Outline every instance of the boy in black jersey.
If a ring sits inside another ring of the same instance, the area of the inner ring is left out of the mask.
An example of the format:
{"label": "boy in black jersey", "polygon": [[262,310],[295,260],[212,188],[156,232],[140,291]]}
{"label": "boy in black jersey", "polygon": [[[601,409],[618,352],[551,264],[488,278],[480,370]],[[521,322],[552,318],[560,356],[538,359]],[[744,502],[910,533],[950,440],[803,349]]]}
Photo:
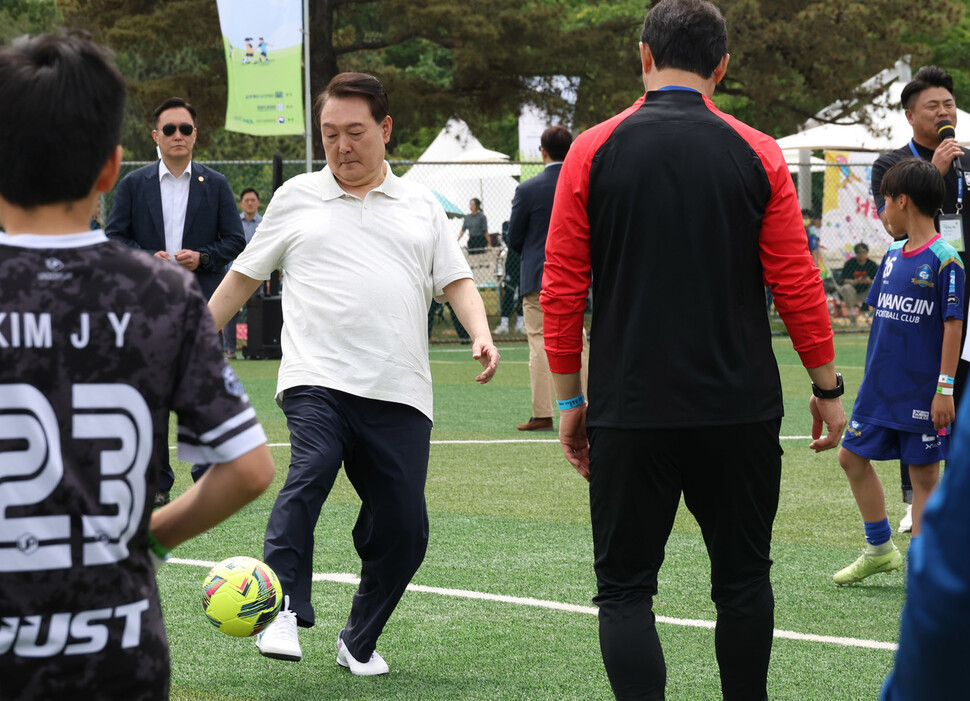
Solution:
{"label": "boy in black jersey", "polygon": [[[108,240],[102,231],[89,231],[89,220],[100,193],[111,191],[121,164],[120,131],[126,85],[104,49],[79,36],[45,36],[17,41],[0,52],[0,219],[6,232],[0,235],[0,698],[162,699],[169,698],[169,657],[153,565],[171,548],[217,524],[260,494],[273,478],[273,468],[264,435],[238,379],[224,361],[202,291],[188,272]],[[170,505],[151,513],[159,466],[166,460],[169,411],[178,413],[180,459],[217,464],[206,476]]]}

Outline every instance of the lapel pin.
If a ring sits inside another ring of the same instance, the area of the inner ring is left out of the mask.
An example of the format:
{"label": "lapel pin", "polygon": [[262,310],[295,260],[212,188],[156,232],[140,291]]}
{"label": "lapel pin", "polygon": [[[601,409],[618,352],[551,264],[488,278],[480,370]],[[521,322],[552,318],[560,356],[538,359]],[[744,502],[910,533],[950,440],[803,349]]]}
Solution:
{"label": "lapel pin", "polygon": [[198,175],[198,181],[200,182],[204,182],[204,177],[200,175],[199,177]]}

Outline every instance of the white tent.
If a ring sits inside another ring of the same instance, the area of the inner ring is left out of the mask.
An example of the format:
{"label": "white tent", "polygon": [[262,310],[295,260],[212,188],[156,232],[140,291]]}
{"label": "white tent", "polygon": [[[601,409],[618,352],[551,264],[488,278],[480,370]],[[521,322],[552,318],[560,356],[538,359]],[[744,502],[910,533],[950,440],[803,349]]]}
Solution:
{"label": "white tent", "polygon": [[[482,209],[487,218],[489,233],[500,233],[503,222],[508,221],[520,166],[510,162],[507,155],[486,148],[471,133],[466,123],[457,119],[451,119],[403,177],[423,184],[467,212],[469,202],[473,197],[482,200]],[[460,218],[456,224],[456,236],[460,228]]]}
{"label": "white tent", "polygon": [[419,162],[448,162],[453,160],[458,156],[469,151],[478,150],[484,148],[480,141],[472,135],[468,126],[464,121],[457,119],[450,119],[436,137],[418,159]]}
{"label": "white tent", "polygon": [[516,163],[510,163],[509,157],[504,154],[484,148],[471,150],[458,156],[454,159],[454,163],[481,164],[488,164],[484,170],[490,180],[502,176],[518,179],[521,172],[521,166]]}
{"label": "white tent", "polygon": [[[801,158],[801,154],[799,149],[783,149],[783,157],[785,161],[789,166],[789,172],[797,172]],[[809,160],[811,172],[824,172],[826,167],[824,159],[813,156]]]}

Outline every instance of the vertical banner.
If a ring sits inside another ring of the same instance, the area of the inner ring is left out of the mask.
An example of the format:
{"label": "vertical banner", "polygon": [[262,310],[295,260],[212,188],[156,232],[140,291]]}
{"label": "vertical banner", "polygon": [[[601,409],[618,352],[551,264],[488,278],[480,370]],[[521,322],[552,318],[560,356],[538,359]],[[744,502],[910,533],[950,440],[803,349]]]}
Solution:
{"label": "vertical banner", "polygon": [[824,151],[826,165],[820,241],[826,265],[832,268],[841,268],[845,261],[854,257],[854,246],[863,241],[869,246],[871,256],[878,261],[884,254],[892,240],[879,218],[870,190],[872,165],[879,154],[868,152],[842,151]]}
{"label": "vertical banner", "polygon": [[225,126],[227,130],[262,136],[303,134],[304,130],[304,117],[302,83],[302,0],[217,0],[218,10],[227,64],[228,92]]}

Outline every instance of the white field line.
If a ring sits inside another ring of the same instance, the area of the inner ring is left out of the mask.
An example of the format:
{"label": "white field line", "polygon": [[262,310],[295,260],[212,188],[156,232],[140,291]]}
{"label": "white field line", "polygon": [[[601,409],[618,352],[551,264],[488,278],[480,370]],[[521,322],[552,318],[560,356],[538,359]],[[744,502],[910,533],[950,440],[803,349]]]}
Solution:
{"label": "white field line", "polygon": [[[518,597],[457,589],[408,584],[408,591],[458,598],[487,601],[591,615],[597,615],[598,608],[590,606],[582,606],[528,597]],[[826,636],[774,629],[774,638],[822,643],[841,646],[894,651],[898,648],[896,643],[832,636]],[[712,630],[716,627],[713,621],[656,616],[656,621],[663,624]],[[360,580],[357,576],[347,573],[315,573],[312,577],[313,581],[326,581],[345,584],[359,585]],[[218,563],[207,561],[176,558],[170,558],[169,563],[206,568],[210,568]]]}
{"label": "white field line", "polygon": [[[559,439],[496,439],[492,440],[432,440],[431,445],[456,445],[467,444],[471,445],[494,444],[531,443],[559,443]],[[812,440],[812,436],[781,436],[779,439],[784,441],[793,440]],[[290,443],[269,443],[267,447],[289,447]],[[170,445],[168,450],[175,450],[176,446]]]}

